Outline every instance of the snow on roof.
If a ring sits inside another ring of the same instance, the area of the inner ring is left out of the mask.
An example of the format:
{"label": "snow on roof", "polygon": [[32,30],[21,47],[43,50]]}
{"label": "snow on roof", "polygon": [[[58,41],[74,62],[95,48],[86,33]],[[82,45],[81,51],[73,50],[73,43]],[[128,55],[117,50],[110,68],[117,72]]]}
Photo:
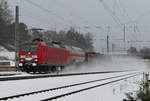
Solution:
{"label": "snow on roof", "polygon": [[8,57],[9,59],[14,60],[15,58],[15,52],[10,52],[4,51],[0,51],[0,56]]}
{"label": "snow on roof", "polygon": [[5,48],[2,46],[0,46],[0,56],[4,57],[8,57],[10,59],[14,60],[15,58],[15,52],[10,52]]}
{"label": "snow on roof", "polygon": [[71,47],[74,51],[75,50],[81,51],[82,49],[78,47],[73,46]]}

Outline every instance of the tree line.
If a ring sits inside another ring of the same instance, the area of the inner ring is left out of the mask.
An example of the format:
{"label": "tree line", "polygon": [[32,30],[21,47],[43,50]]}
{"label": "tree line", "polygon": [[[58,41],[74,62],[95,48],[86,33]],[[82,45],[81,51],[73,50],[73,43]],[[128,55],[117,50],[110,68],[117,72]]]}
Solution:
{"label": "tree line", "polygon": [[129,52],[127,53],[133,56],[139,56],[146,59],[150,59],[150,48],[146,47],[144,47],[138,51],[135,47],[130,47],[127,52]]}
{"label": "tree line", "polygon": [[[81,48],[85,51],[92,51],[94,50],[93,46],[93,42],[92,37],[90,33],[85,34],[77,32],[75,29],[75,28],[72,27],[67,31],[62,30],[58,32],[51,30],[46,30],[40,31],[28,29],[27,25],[25,23],[21,22],[19,24],[19,43],[31,41],[32,39],[40,37],[40,38],[42,37],[46,42],[51,41],[53,40],[58,41],[66,45],[69,45]],[[15,25],[14,18],[13,18],[11,10],[10,10],[6,0],[1,0],[0,3],[0,45],[4,47],[10,51],[14,51],[15,49]]]}

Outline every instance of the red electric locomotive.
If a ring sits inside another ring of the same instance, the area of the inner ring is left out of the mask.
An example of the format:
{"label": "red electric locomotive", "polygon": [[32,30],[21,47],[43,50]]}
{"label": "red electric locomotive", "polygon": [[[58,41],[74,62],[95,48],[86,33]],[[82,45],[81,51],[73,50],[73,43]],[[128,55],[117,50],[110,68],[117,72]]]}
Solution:
{"label": "red electric locomotive", "polygon": [[68,51],[65,47],[61,47],[61,45],[50,45],[50,46],[46,44],[46,43],[41,40],[35,40],[32,42],[24,43],[20,45],[19,52],[19,67],[22,68],[23,71],[30,72],[41,72],[56,71],[57,69],[57,67],[62,68],[67,65],[69,64],[70,60],[69,61],[70,57],[69,50]]}

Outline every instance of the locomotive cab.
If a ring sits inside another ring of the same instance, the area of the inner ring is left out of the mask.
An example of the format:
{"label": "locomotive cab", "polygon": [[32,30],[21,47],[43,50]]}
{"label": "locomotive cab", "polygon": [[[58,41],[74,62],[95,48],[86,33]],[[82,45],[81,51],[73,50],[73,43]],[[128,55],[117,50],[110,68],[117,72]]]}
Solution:
{"label": "locomotive cab", "polygon": [[36,42],[31,42],[33,43],[25,43],[20,46],[19,53],[19,67],[24,67],[25,70],[27,70],[31,71],[32,70],[39,65],[39,61],[41,53],[40,55],[41,51],[40,53],[40,45],[41,47],[40,43]]}

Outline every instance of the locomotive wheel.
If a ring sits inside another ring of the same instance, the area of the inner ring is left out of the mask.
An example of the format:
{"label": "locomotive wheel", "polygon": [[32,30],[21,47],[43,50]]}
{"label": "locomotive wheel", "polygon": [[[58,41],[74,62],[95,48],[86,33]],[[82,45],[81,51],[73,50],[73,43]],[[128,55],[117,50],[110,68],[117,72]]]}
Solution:
{"label": "locomotive wheel", "polygon": [[56,72],[56,66],[52,66],[51,69],[52,72]]}
{"label": "locomotive wheel", "polygon": [[23,70],[26,71],[28,73],[30,73],[29,67],[27,67]]}
{"label": "locomotive wheel", "polygon": [[56,68],[57,73],[58,72],[62,71],[63,67],[61,66],[57,67]]}
{"label": "locomotive wheel", "polygon": [[41,74],[43,72],[39,69],[38,68],[38,73]]}
{"label": "locomotive wheel", "polygon": [[33,74],[37,73],[35,72],[37,71],[33,70]]}
{"label": "locomotive wheel", "polygon": [[24,70],[28,73],[30,73],[30,71],[28,69]]}
{"label": "locomotive wheel", "polygon": [[38,67],[35,67],[31,70],[33,70],[33,74],[36,74],[37,70],[38,72]]}
{"label": "locomotive wheel", "polygon": [[27,71],[25,72],[29,73],[31,72]]}
{"label": "locomotive wheel", "polygon": [[61,72],[65,67],[66,66],[61,66]]}

